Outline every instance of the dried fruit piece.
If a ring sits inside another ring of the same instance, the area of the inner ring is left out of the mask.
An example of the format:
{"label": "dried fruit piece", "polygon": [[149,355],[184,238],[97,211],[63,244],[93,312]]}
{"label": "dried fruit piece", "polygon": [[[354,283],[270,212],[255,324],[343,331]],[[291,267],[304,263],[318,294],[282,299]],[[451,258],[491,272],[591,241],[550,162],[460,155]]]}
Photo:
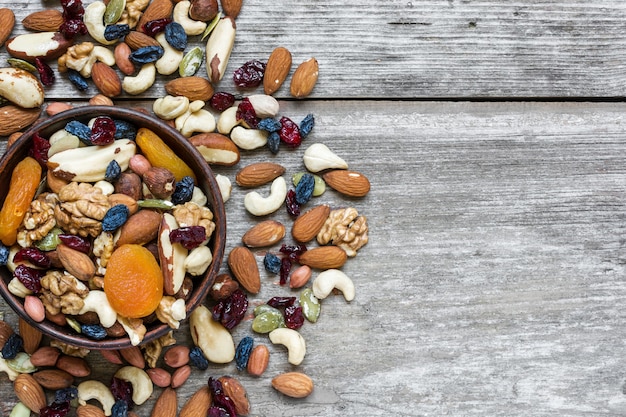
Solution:
{"label": "dried fruit piece", "polygon": [[284,116],[280,119],[281,127],[279,134],[281,141],[291,148],[297,147],[302,143],[302,138],[300,134],[299,127],[297,124],[287,117]]}
{"label": "dried fruit piece", "polygon": [[189,176],[195,180],[195,174],[187,164],[179,157],[172,150],[157,134],[150,130],[142,127],[137,131],[136,142],[144,155],[150,162],[152,166],[161,167],[165,168],[173,173],[177,181],[182,180],[184,176]]}
{"label": "dried fruit piece", "polygon": [[235,97],[233,94],[225,92],[216,92],[211,98],[209,103],[216,111],[222,112],[229,108],[233,106],[235,102]]}
{"label": "dried fruit piece", "polygon": [[234,71],[233,80],[236,86],[240,88],[255,88],[259,86],[263,80],[263,77],[265,72],[266,64],[258,60],[252,60],[245,63]]}
{"label": "dried fruit piece", "polygon": [[220,302],[213,307],[212,315],[214,320],[221,323],[227,329],[231,330],[242,321],[248,306],[248,298],[242,290],[235,290],[228,298],[218,301]]}

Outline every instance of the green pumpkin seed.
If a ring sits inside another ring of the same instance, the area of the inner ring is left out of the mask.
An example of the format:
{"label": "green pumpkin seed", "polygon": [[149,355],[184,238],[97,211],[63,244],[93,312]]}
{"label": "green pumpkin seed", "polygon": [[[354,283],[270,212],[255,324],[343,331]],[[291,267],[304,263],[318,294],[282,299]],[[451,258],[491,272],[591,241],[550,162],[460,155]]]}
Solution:
{"label": "green pumpkin seed", "polygon": [[24,352],[19,352],[14,358],[10,359],[6,359],[6,363],[8,367],[15,371],[19,373],[33,373],[38,369],[30,362],[30,355]]}
{"label": "green pumpkin seed", "polygon": [[147,199],[143,200],[138,200],[137,202],[139,207],[144,208],[150,208],[159,209],[170,210],[174,207],[173,203],[167,200],[155,199]]}
{"label": "green pumpkin seed", "polygon": [[116,23],[121,17],[125,9],[126,4],[126,0],[111,0],[106,7],[104,17],[103,17],[105,25],[111,25]]}
{"label": "green pumpkin seed", "polygon": [[262,304],[254,308],[253,313],[255,317],[263,313],[267,312],[276,313],[280,313],[280,310],[277,309],[267,304]]}
{"label": "green pumpkin seed", "polygon": [[[314,185],[313,196],[320,196],[325,192],[326,186],[325,182],[320,176],[313,174],[314,180]],[[298,172],[292,176],[292,181],[294,186],[297,186],[300,180],[305,173],[306,172]]]}
{"label": "green pumpkin seed", "polygon": [[204,32],[203,33],[201,40],[203,41],[212,31],[217,25],[222,17],[223,16],[221,12],[218,12],[218,13],[215,17],[207,26]]}
{"label": "green pumpkin seed", "polygon": [[8,58],[7,61],[12,67],[22,69],[33,73],[37,72],[37,71],[36,67],[32,64],[24,60],[17,58]]}
{"label": "green pumpkin seed", "polygon": [[179,68],[179,75],[182,77],[186,77],[195,75],[202,63],[204,58],[204,53],[200,47],[195,47],[188,52],[187,52],[181,61]]}
{"label": "green pumpkin seed", "polygon": [[79,334],[83,332],[82,331],[80,323],[76,320],[72,318],[67,317],[66,320],[68,325]]}
{"label": "green pumpkin seed", "polygon": [[47,235],[46,235],[39,241],[34,245],[39,249],[43,251],[50,251],[55,249],[60,242],[59,235],[63,233],[63,230],[57,227],[55,227],[49,231]]}
{"label": "green pumpkin seed", "polygon": [[271,311],[267,311],[262,313],[255,317],[252,324],[252,328],[254,332],[261,333],[268,333],[280,327],[286,327],[282,313],[279,311],[276,313]]}
{"label": "green pumpkin seed", "polygon": [[31,415],[31,411],[27,406],[20,402],[18,402],[13,408],[9,416],[10,417],[30,417]]}
{"label": "green pumpkin seed", "polygon": [[321,308],[319,301],[315,296],[310,288],[305,288],[307,289],[303,290],[299,298],[299,302],[302,308],[302,312],[305,318],[310,322],[315,323],[319,317]]}

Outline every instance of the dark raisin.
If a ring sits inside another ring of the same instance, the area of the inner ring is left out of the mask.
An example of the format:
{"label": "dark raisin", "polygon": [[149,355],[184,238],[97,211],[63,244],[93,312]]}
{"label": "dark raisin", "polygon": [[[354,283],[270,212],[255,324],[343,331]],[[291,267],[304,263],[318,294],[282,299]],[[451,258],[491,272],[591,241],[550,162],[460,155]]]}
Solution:
{"label": "dark raisin", "polygon": [[112,232],[116,230],[124,224],[127,220],[129,216],[129,210],[127,206],[123,204],[117,204],[109,209],[106,213],[102,221],[102,230],[106,232]]}
{"label": "dark raisin", "polygon": [[296,330],[300,328],[304,323],[304,316],[302,312],[302,306],[292,305],[286,307],[284,311],[285,322],[287,327],[291,329]]}
{"label": "dark raisin", "polygon": [[263,261],[265,269],[269,272],[274,273],[272,274],[277,274],[281,271],[280,270],[281,261],[279,257],[269,252],[267,252],[265,256]]}
{"label": "dark raisin", "polygon": [[200,370],[204,370],[208,369],[209,363],[207,359],[201,349],[197,345],[190,350],[189,358],[190,356],[190,363],[194,366]]}
{"label": "dark raisin", "polygon": [[78,137],[80,141],[88,145],[92,145],[90,140],[91,134],[91,130],[88,126],[83,123],[76,120],[72,120],[66,124],[65,129],[68,133]]}
{"label": "dark raisin", "polygon": [[271,132],[268,137],[267,145],[269,149],[273,154],[277,154],[279,152],[280,138],[278,132]]}
{"label": "dark raisin", "polygon": [[178,50],[182,51],[186,48],[187,44],[187,35],[182,25],[176,22],[171,22],[165,26],[165,38],[169,45]]}
{"label": "dark raisin", "polygon": [[289,257],[285,257],[281,259],[280,275],[279,284],[284,286],[287,282],[292,265],[292,261]]}
{"label": "dark raisin", "polygon": [[176,182],[175,189],[171,196],[171,200],[173,204],[183,204],[191,200],[193,194],[194,186],[194,181],[192,177],[188,176],[184,176],[180,181]]}
{"label": "dark raisin", "polygon": [[84,77],[77,71],[70,69],[68,71],[68,78],[70,81],[78,90],[83,91],[87,90],[89,86],[88,83]]}
{"label": "dark raisin", "polygon": [[23,340],[21,336],[16,333],[12,333],[7,339],[1,351],[2,358],[7,359],[11,359],[15,358],[17,354],[23,350]]}
{"label": "dark raisin", "polygon": [[96,340],[101,340],[106,338],[107,334],[106,329],[102,325],[98,324],[81,324],[81,332],[86,336],[91,339]]}
{"label": "dark raisin", "polygon": [[50,142],[46,139],[42,137],[36,132],[33,136],[31,148],[29,150],[29,155],[38,161],[41,166],[45,168],[48,160],[48,152],[50,148]]}
{"label": "dark raisin", "polygon": [[246,295],[240,288],[231,294],[228,298],[221,300],[213,307],[212,314],[213,318],[225,327],[230,330],[242,321],[248,306],[248,300]]}
{"label": "dark raisin", "polygon": [[281,123],[275,119],[271,118],[265,118],[261,120],[260,120],[257,126],[258,129],[267,131],[271,133],[272,132],[278,132],[281,128]]}
{"label": "dark raisin", "polygon": [[17,263],[24,261],[30,262],[32,264],[37,267],[46,269],[50,267],[51,261],[47,254],[39,249],[35,247],[26,247],[18,250],[14,256],[13,261]]}
{"label": "dark raisin", "polygon": [[70,387],[59,389],[55,391],[55,397],[54,402],[69,402],[73,400],[78,398],[78,392],[77,387],[71,386]]}
{"label": "dark raisin", "polygon": [[288,255],[289,258],[293,261],[298,261],[299,257],[303,252],[307,251],[307,247],[306,246],[302,244],[294,245],[289,245],[283,244],[279,250],[282,253]]}
{"label": "dark raisin", "polygon": [[313,114],[308,114],[300,123],[299,127],[301,138],[304,139],[312,130],[314,126],[315,120]]}
{"label": "dark raisin", "polygon": [[312,197],[315,184],[315,180],[313,175],[305,172],[302,176],[295,189],[296,195],[295,199],[298,204],[302,205],[309,201]]}
{"label": "dark raisin", "polygon": [[42,271],[37,269],[31,268],[25,265],[18,265],[14,271],[14,275],[26,288],[30,290],[36,294],[41,291],[41,285],[40,281],[43,275]]}
{"label": "dark raisin", "polygon": [[196,248],[206,240],[206,230],[204,226],[190,226],[186,227],[183,227],[170,231],[170,241],[173,243],[179,243],[185,248],[189,250]]}
{"label": "dark raisin", "polygon": [[263,80],[266,64],[258,60],[252,60],[245,63],[234,71],[233,80],[236,86],[240,88],[254,88],[259,86]]}
{"label": "dark raisin", "polygon": [[148,46],[142,47],[132,52],[129,57],[133,63],[141,65],[154,62],[161,58],[164,53],[164,49],[160,46],[150,45],[152,46]]}
{"label": "dark raisin", "polygon": [[300,205],[297,203],[296,198],[296,193],[294,189],[289,189],[285,200],[287,211],[292,217],[296,217],[300,215]]}
{"label": "dark raisin", "polygon": [[296,297],[286,297],[276,296],[268,300],[266,304],[272,307],[277,308],[283,308],[294,305],[296,300]]}
{"label": "dark raisin", "polygon": [[111,41],[123,38],[130,32],[130,28],[128,24],[117,24],[113,25],[107,25],[104,32],[103,36],[107,41]]}
{"label": "dark raisin", "polygon": [[220,112],[222,112],[234,105],[236,99],[234,95],[226,92],[216,92],[211,98],[209,103],[211,107]]}
{"label": "dark raisin", "polygon": [[129,407],[127,403],[123,400],[117,400],[114,404],[111,409],[111,417],[127,417],[128,413],[128,409]]}
{"label": "dark raisin", "polygon": [[115,130],[114,139],[124,139],[135,140],[137,132],[137,129],[134,124],[124,120],[115,119],[114,122],[115,126]]}
{"label": "dark raisin", "polygon": [[254,341],[252,337],[246,336],[241,340],[237,346],[235,356],[236,365],[237,369],[241,371],[246,369],[249,358],[253,347]]}
{"label": "dark raisin", "polygon": [[112,143],[114,139],[116,127],[113,119],[107,116],[100,116],[96,117],[92,125],[91,130],[90,140],[94,145],[98,145],[103,146]]}
{"label": "dark raisin", "polygon": [[10,250],[8,247],[1,243],[0,244],[0,266],[3,266],[7,264],[9,258]]}
{"label": "dark raisin", "polygon": [[293,148],[297,147],[301,144],[302,140],[300,133],[299,128],[297,124],[287,117],[283,116],[280,120],[281,126],[279,133],[281,141],[285,143],[289,147]]}
{"label": "dark raisin", "polygon": [[106,169],[105,176],[105,180],[112,183],[116,181],[120,176],[122,171],[120,166],[118,162],[116,160],[112,160],[108,165]]}
{"label": "dark raisin", "polygon": [[157,19],[147,22],[143,25],[143,29],[144,33],[151,37],[155,37],[158,33],[162,32],[167,28],[165,27],[173,21],[169,18],[160,18],[162,19]]}
{"label": "dark raisin", "polygon": [[88,33],[87,28],[82,19],[78,18],[79,19],[67,19],[59,26],[59,31],[64,37],[68,39],[72,39],[76,36],[81,35],[85,35]]}
{"label": "dark raisin", "polygon": [[254,129],[257,128],[259,120],[256,115],[256,113],[249,99],[246,97],[239,103],[236,114],[236,120],[243,120],[249,127]]}
{"label": "dark raisin", "polygon": [[134,403],[132,399],[133,388],[131,383],[125,380],[119,378],[113,377],[111,381],[110,388],[111,392],[113,396],[116,401],[120,400],[126,403],[129,409],[133,409]]}
{"label": "dark raisin", "polygon": [[50,66],[41,58],[37,57],[35,60],[35,65],[39,74],[41,81],[44,86],[50,86],[54,84],[55,78],[54,72]]}
{"label": "dark raisin", "polygon": [[70,408],[70,401],[65,401],[59,402],[55,401],[46,406],[39,411],[39,417],[64,417],[69,414]]}
{"label": "dark raisin", "polygon": [[58,237],[61,242],[67,246],[73,249],[84,253],[89,254],[91,250],[91,244],[89,240],[80,236],[76,235],[66,234],[59,234]]}

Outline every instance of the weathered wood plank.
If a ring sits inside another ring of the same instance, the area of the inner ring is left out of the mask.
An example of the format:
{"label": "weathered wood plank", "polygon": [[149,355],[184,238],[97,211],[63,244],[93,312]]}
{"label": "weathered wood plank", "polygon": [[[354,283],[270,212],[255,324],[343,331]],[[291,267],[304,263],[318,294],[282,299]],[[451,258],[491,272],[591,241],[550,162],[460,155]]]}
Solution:
{"label": "weathered wood plank", "polygon": [[[312,111],[318,123],[307,143],[323,142],[372,180],[372,190],[367,197],[348,202],[369,218],[370,242],[343,269],[356,282],[357,299],[347,304],[339,294],[323,302],[322,316],[316,325],[306,323],[301,332],[309,345],[305,362],[297,367],[287,366],[284,348],[270,346],[273,355],[266,375],[254,379],[236,371],[234,365],[216,366],[194,375],[179,391],[180,402],[212,376],[231,374],[239,376],[250,394],[253,416],[425,415],[620,416],[626,412],[625,382],[624,305],[626,170],[622,159],[626,149],[624,104],[484,103],[314,101],[305,103],[282,102],[281,113],[297,119]],[[316,381],[316,393],[304,400],[289,400],[276,394],[269,385],[270,377],[290,369],[303,370]],[[235,186],[228,204],[228,248],[232,248],[255,221],[243,212],[243,190]],[[240,167],[251,161],[270,158],[285,165],[288,175],[302,169],[302,148],[271,157],[267,151],[245,152]],[[0,375],[0,409],[5,416],[16,400],[4,375]],[[268,276],[256,301],[290,292],[273,284],[275,279]],[[92,353],[97,376],[106,379],[114,370]],[[338,207],[347,202],[329,190],[317,200]],[[235,341],[250,333],[248,322],[234,330]],[[154,398],[136,412],[148,417]],[[215,171],[233,179],[238,167]],[[271,217],[291,224],[282,211]],[[270,344],[265,336],[255,335],[255,342]],[[177,334],[181,342],[189,342],[184,332]],[[15,314],[7,313],[8,321],[15,324]]]}

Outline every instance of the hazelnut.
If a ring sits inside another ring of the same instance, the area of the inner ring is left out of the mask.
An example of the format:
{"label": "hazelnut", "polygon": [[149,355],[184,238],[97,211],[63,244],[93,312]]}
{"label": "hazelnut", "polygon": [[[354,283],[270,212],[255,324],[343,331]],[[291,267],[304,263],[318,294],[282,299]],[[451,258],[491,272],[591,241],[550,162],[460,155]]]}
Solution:
{"label": "hazelnut", "polygon": [[239,288],[238,282],[232,279],[230,275],[226,274],[220,274],[215,278],[214,282],[209,291],[210,296],[215,300],[222,300],[227,298],[235,291]]}
{"label": "hazelnut", "polygon": [[175,177],[173,173],[167,169],[162,167],[152,167],[143,174],[143,180],[149,190],[156,198],[167,199],[174,192],[175,186]]}
{"label": "hazelnut", "polygon": [[191,19],[200,21],[207,22],[211,21],[217,14],[219,10],[218,7],[217,0],[192,0],[191,5],[189,11],[189,15]]}
{"label": "hazelnut", "polygon": [[131,197],[136,200],[140,200],[142,196],[142,184],[141,178],[137,174],[129,172],[123,172],[115,183],[114,188],[115,193],[119,193],[127,195]]}

